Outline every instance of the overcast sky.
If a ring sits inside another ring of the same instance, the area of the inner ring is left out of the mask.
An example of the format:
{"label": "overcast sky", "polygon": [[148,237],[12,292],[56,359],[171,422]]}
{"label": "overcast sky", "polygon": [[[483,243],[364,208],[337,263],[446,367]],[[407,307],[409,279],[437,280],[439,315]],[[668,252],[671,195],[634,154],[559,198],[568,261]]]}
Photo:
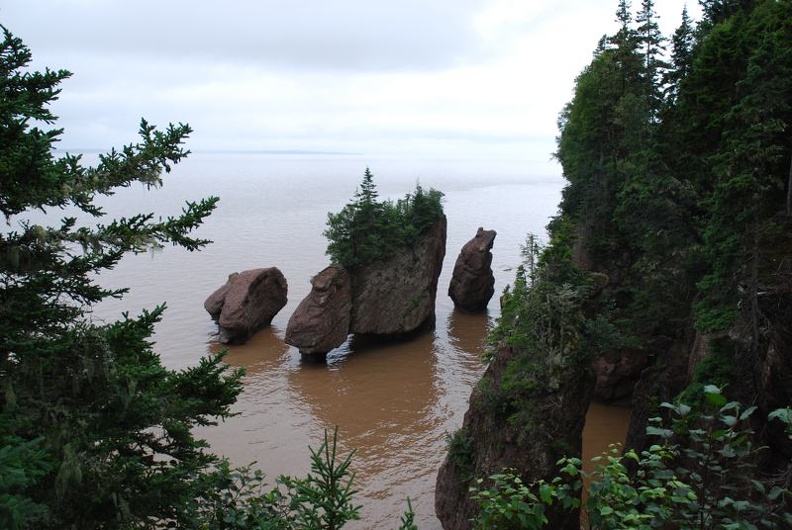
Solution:
{"label": "overcast sky", "polygon": [[[32,48],[35,67],[65,68],[73,72],[53,108],[66,132],[60,146],[67,149],[116,147],[134,140],[141,116],[153,123],[188,122],[195,130],[187,146],[193,150],[306,150],[362,153],[366,155],[501,158],[547,161],[554,148],[557,113],[571,97],[575,77],[588,62],[600,36],[615,32],[615,0],[161,0],[1,0],[0,22]],[[678,26],[685,0],[655,0],[662,30],[668,35]],[[690,15],[698,16],[697,1],[688,0]]]}

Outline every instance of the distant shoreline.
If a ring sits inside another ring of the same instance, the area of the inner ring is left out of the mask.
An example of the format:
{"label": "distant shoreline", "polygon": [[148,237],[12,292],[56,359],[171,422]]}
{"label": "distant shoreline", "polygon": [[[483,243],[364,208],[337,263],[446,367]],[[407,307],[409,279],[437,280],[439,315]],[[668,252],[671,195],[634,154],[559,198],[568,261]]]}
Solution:
{"label": "distant shoreline", "polygon": [[[364,153],[356,152],[325,151],[315,150],[297,150],[293,149],[279,150],[239,150],[227,149],[223,150],[199,149],[189,151],[194,154],[223,154],[246,155],[268,154],[283,155],[321,155],[344,156],[364,156]],[[74,148],[70,149],[60,148],[53,150],[58,153],[96,154],[109,152],[109,149],[93,148]]]}

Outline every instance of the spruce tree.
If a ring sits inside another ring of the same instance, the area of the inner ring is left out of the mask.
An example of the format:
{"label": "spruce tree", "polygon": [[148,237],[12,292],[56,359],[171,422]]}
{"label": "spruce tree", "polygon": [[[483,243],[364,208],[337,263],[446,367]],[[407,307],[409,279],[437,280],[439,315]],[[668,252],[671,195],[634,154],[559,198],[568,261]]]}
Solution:
{"label": "spruce tree", "polygon": [[685,7],[682,12],[680,25],[675,31],[671,39],[671,53],[670,57],[671,61],[665,80],[667,86],[666,90],[668,95],[668,99],[670,103],[674,103],[679,92],[681,83],[686,77],[690,71],[695,37],[694,28],[688,12],[687,7]]}
{"label": "spruce tree", "polygon": [[367,167],[360,185],[354,195],[354,200],[345,205],[339,213],[328,213],[327,229],[322,233],[328,240],[327,253],[335,264],[350,269],[387,258],[411,245],[444,215],[441,203],[442,193],[432,189],[425,191],[418,184],[414,192],[397,201],[377,201],[378,194],[371,170]]}
{"label": "spruce tree", "polygon": [[636,18],[638,25],[637,32],[639,48],[643,55],[644,76],[647,102],[651,111],[653,121],[658,121],[663,99],[662,80],[668,65],[663,58],[666,47],[666,41],[659,29],[658,22],[658,16],[654,9],[654,0],[642,0],[641,8]]}
{"label": "spruce tree", "polygon": [[[216,197],[186,204],[181,214],[162,220],[145,213],[101,222],[106,215],[95,199],[129,185],[160,186],[162,173],[189,153],[182,146],[191,131],[188,125],[171,125],[163,131],[141,121],[139,142],[100,156],[97,166],[86,167],[79,156],[54,154],[54,146],[63,131],[52,127],[57,119],[50,109],[70,73],[64,70],[38,72],[28,69],[32,54],[22,41],[3,28],[0,55],[0,208],[6,227],[0,234],[0,468],[0,526],[7,528],[129,528],[183,521],[189,505],[202,494],[201,479],[217,458],[205,450],[206,444],[192,435],[191,427],[208,424],[227,415],[240,390],[240,372],[227,372],[220,355],[202,359],[196,366],[178,372],[164,368],[150,338],[164,306],[110,323],[96,322],[91,318],[91,307],[107,298],[123,296],[125,289],[106,289],[97,283],[96,276],[118,264],[124,255],[168,243],[196,251],[208,242],[189,235],[215,207]],[[33,221],[32,213],[47,212],[45,220]]]}

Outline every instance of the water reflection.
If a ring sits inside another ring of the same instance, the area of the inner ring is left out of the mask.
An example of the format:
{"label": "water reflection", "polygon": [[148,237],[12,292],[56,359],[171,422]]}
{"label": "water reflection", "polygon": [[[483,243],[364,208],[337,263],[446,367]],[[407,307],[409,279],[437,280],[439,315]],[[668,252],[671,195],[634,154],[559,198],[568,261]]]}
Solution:
{"label": "water reflection", "polygon": [[[323,363],[304,357],[282,341],[280,330],[271,327],[258,333],[246,344],[229,346],[226,360],[229,365],[246,368],[245,388],[235,407],[239,415],[230,419],[218,429],[199,430],[221,454],[233,455],[236,463],[255,462],[273,478],[279,474],[301,475],[309,469],[308,447],[318,447],[325,429],[339,428],[339,449],[344,454],[356,450],[353,466],[356,473],[357,501],[364,505],[363,523],[349,525],[351,529],[396,526],[394,515],[404,510],[406,497],[411,497],[415,509],[421,513],[422,529],[436,527],[431,486],[442,455],[448,412],[446,382],[438,381],[440,359],[453,362],[440,350],[449,348],[439,343],[435,331],[421,334],[404,341],[373,341],[358,337],[349,340]],[[227,347],[210,341],[208,351],[215,352]]]}
{"label": "water reflection", "polygon": [[[386,520],[400,510],[405,498],[416,494],[415,481],[420,481],[427,471],[425,462],[433,460],[434,439],[438,420],[432,413],[432,406],[439,398],[433,378],[435,357],[435,335],[427,332],[408,341],[390,342],[373,342],[355,337],[349,344],[349,350],[343,361],[330,364],[303,363],[300,370],[293,371],[288,376],[292,388],[319,422],[329,427],[339,426],[339,443],[346,451],[357,450],[354,462],[361,502],[365,505],[367,525],[392,525],[395,521]],[[377,499],[383,502],[372,504],[366,499]]]}
{"label": "water reflection", "polygon": [[212,353],[225,349],[229,350],[225,360],[231,367],[245,367],[244,389],[232,410],[237,414],[215,428],[198,429],[198,434],[209,441],[213,449],[221,454],[233,457],[235,463],[241,465],[254,462],[271,477],[283,474],[301,474],[308,470],[308,446],[315,443],[320,429],[291,385],[287,374],[299,368],[299,355],[281,340],[281,331],[274,326],[258,331],[246,344],[226,346],[210,340],[206,348]]}
{"label": "water reflection", "polygon": [[486,337],[490,320],[488,313],[470,314],[455,309],[449,316],[448,320],[447,331],[450,341],[453,346],[461,351],[479,355],[483,354]]}
{"label": "water reflection", "polygon": [[[213,341],[206,346],[210,353],[228,348],[227,364],[247,369],[244,390],[234,410],[239,413],[216,429],[201,429],[197,434],[208,439],[215,451],[232,456],[237,465],[255,461],[272,479],[279,474],[303,475],[309,468],[309,447],[319,447],[325,429],[339,428],[339,448],[342,454],[356,450],[352,465],[356,474],[357,502],[363,505],[362,521],[349,523],[350,530],[397,526],[396,515],[404,510],[406,497],[411,497],[421,529],[439,529],[433,507],[433,483],[445,450],[445,435],[458,427],[472,388],[485,368],[481,359],[491,318],[486,314],[470,314],[454,311],[438,315],[446,325],[406,341],[384,342],[353,338],[319,362],[305,357],[282,341],[282,330],[275,326],[260,331],[246,344],[227,347]],[[609,442],[622,438],[630,412],[593,404],[585,427],[585,457],[603,450]]]}
{"label": "water reflection", "polygon": [[248,377],[252,377],[261,372],[270,371],[284,362],[288,362],[289,346],[283,342],[279,335],[279,331],[276,327],[270,326],[254,334],[247,343],[239,345],[229,345],[218,343],[214,335],[208,344],[208,353],[214,354],[224,350],[228,352],[225,358],[225,362],[232,367],[241,367],[246,369]]}

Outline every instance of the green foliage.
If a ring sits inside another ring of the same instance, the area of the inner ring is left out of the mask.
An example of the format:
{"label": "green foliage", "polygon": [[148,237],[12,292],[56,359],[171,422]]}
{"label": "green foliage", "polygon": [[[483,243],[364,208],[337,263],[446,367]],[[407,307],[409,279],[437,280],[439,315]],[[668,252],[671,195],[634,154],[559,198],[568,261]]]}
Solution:
{"label": "green foliage", "polygon": [[323,443],[318,450],[311,449],[311,472],[303,479],[296,479],[289,477],[280,477],[279,482],[287,488],[288,492],[290,514],[289,519],[290,528],[300,529],[339,530],[347,521],[359,519],[359,506],[353,504],[352,498],[356,491],[352,488],[354,476],[349,469],[354,452],[341,459],[337,453],[337,428],[330,440],[326,431]]}
{"label": "green foliage", "polygon": [[545,512],[545,505],[540,499],[544,483],[531,484],[532,488],[524,484],[520,478],[510,473],[491,475],[489,479],[492,483],[491,487],[486,489],[479,489],[483,483],[483,479],[477,479],[477,485],[471,488],[471,498],[480,505],[481,511],[475,524],[476,529],[486,529],[495,528],[507,530],[512,529],[538,529],[548,522]]}
{"label": "green foliage", "polygon": [[[583,320],[582,303],[588,286],[585,282],[585,274],[577,269],[568,279],[557,277],[551,263],[542,259],[543,250],[534,235],[529,235],[523,250],[524,262],[517,269],[513,285],[507,287],[502,296],[501,316],[488,337],[491,346],[496,347],[503,342],[510,346],[537,351],[560,363],[562,358],[573,351],[578,346],[580,326]],[[493,355],[492,348],[486,355]]]}
{"label": "green foliage", "polygon": [[703,361],[697,364],[691,382],[679,397],[679,401],[695,406],[704,404],[705,396],[703,389],[709,385],[714,385],[720,388],[728,388],[738,375],[735,360],[735,343],[728,337],[719,337],[711,340],[709,346],[707,356]]}
{"label": "green foliage", "polygon": [[756,411],[756,406],[744,407],[739,403],[727,400],[718,387],[711,385],[704,387],[706,404],[701,408],[692,408],[683,404],[662,404],[673,413],[671,428],[649,427],[647,433],[659,436],[675,453],[673,473],[688,486],[692,493],[690,502],[673,514],[673,519],[683,526],[699,528],[783,528],[792,523],[792,513],[789,508],[792,497],[792,492],[780,485],[758,480],[755,472],[760,451],[753,443],[753,431],[750,426],[751,415]]}
{"label": "green foliage", "polygon": [[[161,130],[141,121],[139,142],[101,156],[97,167],[84,167],[79,156],[54,157],[53,147],[62,133],[61,129],[41,130],[57,121],[47,106],[58,97],[60,83],[71,75],[65,71],[32,72],[27,68],[32,56],[25,45],[4,28],[0,54],[0,210],[9,228],[0,235],[0,410],[0,464],[4,469],[0,492],[0,512],[5,528],[112,528],[149,525],[152,521],[177,521],[186,501],[200,494],[197,478],[219,460],[205,451],[206,443],[194,437],[190,429],[230,415],[230,408],[241,389],[241,371],[229,371],[218,354],[201,360],[198,365],[180,372],[166,369],[152,348],[151,336],[165,306],[111,323],[95,323],[91,318],[92,307],[106,298],[122,296],[126,289],[109,290],[97,285],[96,276],[116,265],[124,255],[171,243],[193,251],[208,243],[190,234],[215,207],[216,197],[187,204],[180,215],[157,220],[149,213],[99,223],[105,214],[95,200],[136,182],[149,187],[162,185],[161,174],[189,153],[181,147],[192,130],[184,124]],[[33,210],[49,213],[40,224],[31,221]],[[49,226],[58,210],[76,212]]]}
{"label": "green foliage", "polygon": [[691,325],[703,332],[723,332],[742,324],[751,351],[759,351],[773,332],[759,298],[777,286],[785,293],[789,282],[778,274],[784,262],[790,236],[788,221],[792,207],[792,182],[788,133],[792,122],[792,14],[789,1],[703,2],[704,19],[697,26],[684,11],[681,24],[671,39],[671,62],[665,64],[662,49],[667,41],[657,30],[653,1],[643,0],[634,18],[628,2],[618,2],[619,31],[601,40],[591,61],[578,76],[573,98],[560,114],[557,156],[568,184],[563,193],[559,216],[549,225],[554,255],[610,277],[607,289],[614,304],[607,322],[634,346],[661,360]]}
{"label": "green foliage", "polygon": [[412,193],[397,201],[377,201],[378,194],[370,170],[366,168],[362,182],[355,194],[355,200],[346,205],[340,212],[328,214],[328,223],[323,235],[329,240],[326,252],[334,263],[347,268],[351,268],[384,259],[403,248],[412,244],[443,215],[441,200],[443,194],[433,189],[426,191],[418,184]]}
{"label": "green foliage", "polygon": [[414,521],[415,515],[410,498],[408,496],[407,501],[407,508],[405,512],[400,519],[400,525],[398,530],[418,530],[418,528]]}
{"label": "green foliage", "polygon": [[562,391],[573,373],[585,377],[582,372],[591,359],[623,346],[626,340],[613,324],[611,312],[603,304],[609,303],[597,295],[599,278],[570,263],[563,252],[557,252],[558,242],[543,249],[530,234],[523,249],[524,263],[518,267],[513,285],[506,288],[501,298],[501,314],[488,336],[488,348],[484,355],[486,362],[497,362],[496,355],[504,354],[505,363],[497,379],[483,378],[477,388],[476,401],[484,412],[496,421],[507,423],[516,435],[518,443],[526,443],[533,437],[542,435],[544,414],[552,413],[537,406],[537,398]]}
{"label": "green foliage", "polygon": [[[323,441],[317,450],[310,448],[311,470],[303,479],[286,475],[278,477],[274,487],[268,488],[263,473],[248,466],[234,469],[225,461],[221,462],[209,472],[198,475],[196,491],[200,494],[188,502],[177,527],[198,530],[339,530],[350,521],[359,519],[360,506],[354,504],[354,474],[350,470],[354,451],[344,457],[339,456],[337,448],[337,428],[331,433],[325,432]],[[400,519],[399,530],[417,530],[412,503],[408,497],[406,510]]]}
{"label": "green foliage", "polygon": [[[592,356],[627,349],[642,349],[662,367],[676,347],[689,340],[691,328],[706,332],[721,332],[683,397],[687,405],[667,406],[666,413],[676,417],[673,426],[649,425],[653,435],[674,435],[643,453],[605,456],[594,478],[588,507],[594,528],[652,528],[664,525],[683,528],[781,528],[790,526],[789,492],[761,477],[757,466],[760,456],[749,422],[752,410],[727,401],[712,384],[735,386],[740,395],[755,396],[764,383],[758,376],[769,343],[782,350],[779,338],[788,334],[786,318],[779,317],[791,286],[787,275],[792,207],[792,155],[788,133],[792,124],[792,7],[789,1],[701,1],[705,19],[697,26],[685,14],[672,40],[671,64],[664,63],[665,38],[657,32],[653,0],[642,0],[638,16],[633,18],[628,1],[618,1],[616,34],[602,38],[590,62],[577,77],[573,99],[560,113],[556,154],[568,183],[563,192],[559,214],[548,227],[551,244],[519,268],[516,280],[503,296],[503,312],[491,335],[493,348],[508,346],[513,354],[498,385],[479,386],[478,396],[497,419],[519,423],[537,414],[530,409],[538,393],[552,390],[559,380],[554,369],[577,370]],[[523,486],[502,475],[490,497],[479,495],[507,525],[534,511],[538,485]],[[514,504],[527,487],[535,498],[524,507]],[[783,412],[774,412],[768,422],[789,419]]]}
{"label": "green foliage", "polygon": [[284,521],[285,515],[282,509],[283,497],[277,488],[267,492],[265,478],[262,472],[251,467],[232,468],[228,461],[222,460],[210,470],[195,477],[196,496],[188,500],[183,507],[183,512],[177,519],[179,527],[200,530],[221,530],[265,528],[275,530],[288,528]]}
{"label": "green foliage", "polygon": [[571,265],[563,258],[559,259],[555,251],[557,244],[542,248],[531,234],[523,248],[524,263],[518,267],[513,285],[506,288],[501,298],[501,315],[488,336],[489,347],[484,359],[490,361],[499,347],[506,345],[517,349],[522,353],[506,367],[502,387],[507,393],[522,394],[557,390],[563,373],[570,367],[580,362],[608,352],[623,343],[624,339],[610,321],[609,312],[594,295],[597,289],[595,278],[578,267]]}
{"label": "green foliage", "polygon": [[447,448],[447,453],[448,457],[465,481],[471,477],[473,463],[471,441],[468,432],[464,429],[460,429],[446,436]]}
{"label": "green foliage", "polygon": [[40,447],[43,441],[42,437],[29,441],[14,439],[2,440],[3,445],[0,449],[0,527],[10,530],[15,530],[27,527],[30,522],[38,520],[46,514],[46,507],[33,501],[30,497],[24,494],[25,490],[33,485],[50,471],[51,465],[46,454]]}
{"label": "green foliage", "polygon": [[[587,476],[579,459],[563,458],[558,462],[559,474],[548,481],[541,480],[526,485],[510,471],[491,476],[487,481],[479,479],[471,491],[471,498],[480,505],[480,513],[475,522],[477,528],[542,529],[547,522],[544,510],[555,503],[569,509],[577,507],[584,478],[589,482],[587,501],[588,529],[633,529],[648,530],[654,528],[706,529],[725,528],[734,529],[785,528],[792,523],[792,492],[780,485],[752,478],[760,448],[753,447],[751,440],[753,433],[748,424],[757,407],[744,408],[737,402],[728,402],[717,387],[711,385],[703,388],[704,402],[699,409],[680,403],[662,405],[675,415],[669,426],[664,426],[658,417],[646,431],[662,441],[639,454],[632,449],[622,453],[617,445],[596,459],[595,471]],[[789,418],[785,408],[770,414],[774,418]]]}
{"label": "green foliage", "polygon": [[[792,119],[792,107],[789,96],[792,91],[792,34],[788,2],[757,2],[752,9],[736,13],[721,23],[714,25],[699,50],[700,74],[694,70],[691,74],[694,81],[703,82],[698,76],[727,72],[735,89],[716,96],[712,87],[705,88],[706,102],[719,112],[717,135],[707,158],[711,166],[705,204],[711,215],[703,233],[707,253],[711,266],[699,285],[703,295],[697,307],[700,329],[723,329],[733,323],[737,313],[734,309],[740,302],[749,302],[762,288],[768,269],[772,271],[775,264],[762,256],[770,236],[778,232],[778,212],[789,214],[787,194],[790,156],[787,131]],[[757,322],[762,319],[753,306],[749,317]]]}
{"label": "green foliage", "polygon": [[792,438],[792,407],[786,407],[772,411],[768,416],[768,420],[776,420],[780,421],[785,424],[785,428],[787,432],[788,436]]}

